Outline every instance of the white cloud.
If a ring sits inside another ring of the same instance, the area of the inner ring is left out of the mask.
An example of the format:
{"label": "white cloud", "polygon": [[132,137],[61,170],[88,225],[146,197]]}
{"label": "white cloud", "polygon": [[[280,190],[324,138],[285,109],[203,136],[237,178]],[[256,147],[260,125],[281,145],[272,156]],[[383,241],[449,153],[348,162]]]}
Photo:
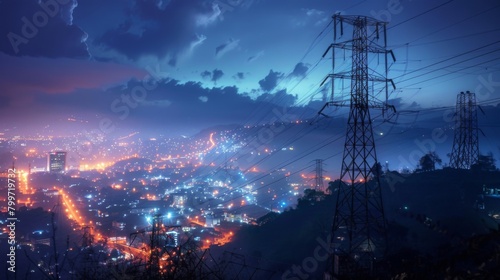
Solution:
{"label": "white cloud", "polygon": [[197,38],[195,41],[191,42],[188,52],[190,55],[196,47],[199,46],[204,43],[204,41],[208,38],[204,35],[197,35],[196,34]]}
{"label": "white cloud", "polygon": [[208,97],[206,96],[201,96],[198,98],[201,102],[205,103],[208,102]]}
{"label": "white cloud", "polygon": [[324,14],[324,12],[316,9],[306,9],[306,15],[309,16],[320,16]]}
{"label": "white cloud", "polygon": [[203,15],[199,15],[196,20],[197,25],[202,26],[207,26],[216,21],[221,14],[221,12],[220,8],[217,4],[213,4],[212,7],[212,12],[211,14]]}

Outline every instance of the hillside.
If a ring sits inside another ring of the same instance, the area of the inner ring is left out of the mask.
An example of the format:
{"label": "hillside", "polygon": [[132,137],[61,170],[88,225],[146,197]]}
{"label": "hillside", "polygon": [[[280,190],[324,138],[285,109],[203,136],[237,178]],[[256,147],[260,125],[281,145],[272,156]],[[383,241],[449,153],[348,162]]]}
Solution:
{"label": "hillside", "polygon": [[[434,273],[445,275],[459,275],[464,272],[465,266],[469,270],[481,272],[474,264],[481,259],[484,264],[482,270],[489,266],[489,259],[494,256],[499,257],[498,250],[492,244],[500,244],[499,234],[495,229],[499,226],[488,214],[487,210],[479,210],[473,206],[477,196],[481,193],[483,185],[491,185],[500,182],[500,172],[471,172],[447,169],[430,172],[412,174],[405,177],[396,173],[385,174],[382,181],[386,217],[388,221],[388,237],[390,249],[388,261],[392,266],[389,273],[394,276],[405,271],[415,275],[422,275],[416,270],[412,270],[405,266],[405,262],[426,258],[422,265],[433,269]],[[330,232],[335,205],[335,194],[325,196],[318,202],[314,193],[310,193],[299,200],[297,207],[276,215],[272,214],[260,220],[261,226],[245,226],[236,236],[233,242],[217,250],[234,252],[245,256],[247,262],[257,265],[261,268],[276,271],[275,276],[280,276],[295,265],[302,266],[304,260],[314,255],[317,248],[322,248]],[[307,273],[314,278],[320,278],[329,261],[319,261],[315,270]],[[469,254],[473,243],[476,252],[482,252],[473,256]],[[448,260],[455,260],[468,266],[450,264]],[[396,182],[393,176],[398,176]]]}

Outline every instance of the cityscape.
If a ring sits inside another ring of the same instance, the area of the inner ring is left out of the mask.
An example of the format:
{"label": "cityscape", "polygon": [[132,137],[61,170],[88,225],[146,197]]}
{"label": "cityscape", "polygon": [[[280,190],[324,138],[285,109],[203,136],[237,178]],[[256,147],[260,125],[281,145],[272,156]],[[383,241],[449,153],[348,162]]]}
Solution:
{"label": "cityscape", "polygon": [[305,1],[155,0],[69,1],[57,0],[0,1],[0,176],[0,279],[477,279],[500,278],[500,185],[498,120],[500,116],[499,4],[492,0],[485,0],[472,4],[465,0],[433,1]]}

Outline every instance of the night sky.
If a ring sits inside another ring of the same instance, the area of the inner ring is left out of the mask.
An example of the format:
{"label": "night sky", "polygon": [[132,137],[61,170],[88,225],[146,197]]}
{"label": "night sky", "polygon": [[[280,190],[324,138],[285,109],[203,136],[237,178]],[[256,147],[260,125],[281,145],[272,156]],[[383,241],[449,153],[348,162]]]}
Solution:
{"label": "night sky", "polygon": [[390,74],[398,88],[389,96],[401,108],[429,108],[454,105],[456,94],[463,90],[478,91],[478,101],[488,102],[499,95],[498,85],[490,81],[500,81],[499,65],[500,5],[496,0],[471,1],[465,0],[438,1],[424,0],[385,1],[225,0],[110,0],[104,1],[48,0],[0,0],[0,115],[3,129],[35,131],[48,125],[61,129],[76,128],[80,125],[97,126],[105,118],[118,134],[143,128],[164,133],[194,133],[202,128],[229,123],[256,123],[276,106],[293,107],[304,118],[312,118],[322,105],[320,83],[331,70],[331,59],[320,57],[333,39],[331,16],[335,13],[350,15],[368,15],[388,22],[388,46],[395,51],[397,61],[391,65]]}

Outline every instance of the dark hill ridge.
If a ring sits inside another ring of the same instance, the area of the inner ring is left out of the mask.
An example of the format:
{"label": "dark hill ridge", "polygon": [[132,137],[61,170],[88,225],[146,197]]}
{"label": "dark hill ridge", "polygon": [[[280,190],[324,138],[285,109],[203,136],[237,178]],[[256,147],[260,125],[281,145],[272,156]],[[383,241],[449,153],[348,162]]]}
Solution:
{"label": "dark hill ridge", "polygon": [[[480,260],[485,263],[484,267],[490,267],[488,260],[499,253],[492,244],[500,244],[497,228],[499,224],[488,215],[488,205],[484,211],[474,207],[477,196],[481,194],[483,185],[498,185],[500,181],[500,172],[478,172],[447,169],[411,174],[405,177],[396,173],[392,173],[396,180],[385,174],[382,179],[385,212],[389,223],[388,230],[390,247],[391,276],[407,271],[410,275],[431,276],[424,271],[412,270],[404,264],[404,260],[414,261],[425,256],[421,266],[428,266],[426,271],[448,275],[459,275],[468,270],[481,272],[475,263]],[[263,218],[264,223],[259,226],[248,226],[243,228],[231,243],[217,250],[235,251],[258,263],[260,267],[277,271],[277,279],[294,265],[301,266],[306,258],[313,256],[315,249],[323,244],[330,232],[335,205],[335,194],[326,196],[320,201],[303,196],[295,209],[290,209],[281,214]],[[318,262],[318,268],[309,274],[313,279],[320,278],[328,261]],[[467,257],[473,243],[479,255]],[[450,264],[447,260],[456,260],[463,265]],[[500,204],[500,199],[495,202]]]}

